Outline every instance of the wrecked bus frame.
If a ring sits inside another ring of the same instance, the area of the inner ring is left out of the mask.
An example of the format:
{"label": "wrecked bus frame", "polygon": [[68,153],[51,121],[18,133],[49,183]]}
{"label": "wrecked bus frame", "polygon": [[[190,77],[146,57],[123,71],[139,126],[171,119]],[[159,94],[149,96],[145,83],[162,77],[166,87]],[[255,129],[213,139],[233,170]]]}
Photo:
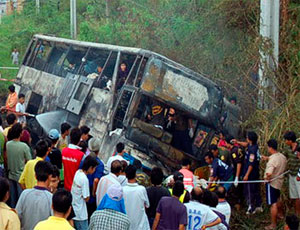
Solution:
{"label": "wrecked bus frame", "polygon": [[[169,171],[178,168],[182,159],[187,157],[192,160],[194,167],[199,165],[208,146],[213,141],[218,130],[223,130],[237,137],[239,131],[238,122],[238,108],[230,104],[224,97],[220,88],[207,78],[161,55],[147,50],[72,40],[42,35],[34,35],[28,47],[18,74],[16,84],[18,91],[26,95],[26,112],[34,114],[39,114],[51,111],[58,111],[53,113],[45,114],[44,119],[40,119],[41,128],[34,119],[28,123],[39,138],[52,128],[59,129],[60,123],[66,121],[75,126],[88,125],[91,129],[91,135],[100,138],[102,142],[100,152],[104,161],[114,152],[115,146],[120,141],[125,143],[127,152],[135,158],[140,159],[145,167],[162,166]],[[189,133],[190,137],[186,136],[187,132],[180,137],[189,142],[188,151],[184,148],[178,147],[178,139],[174,144],[175,134],[168,130],[162,129],[149,120],[149,114],[152,115],[153,105],[158,106],[165,117],[172,107],[176,115],[191,124],[193,131]],[[127,76],[124,81],[120,83],[120,65],[124,61],[127,66]]]}

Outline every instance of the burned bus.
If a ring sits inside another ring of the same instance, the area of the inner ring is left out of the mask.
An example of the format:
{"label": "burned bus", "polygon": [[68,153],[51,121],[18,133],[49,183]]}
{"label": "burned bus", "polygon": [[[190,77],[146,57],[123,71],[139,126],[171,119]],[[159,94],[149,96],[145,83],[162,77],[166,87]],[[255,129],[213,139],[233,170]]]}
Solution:
{"label": "burned bus", "polygon": [[86,125],[91,128],[91,135],[100,138],[102,142],[100,153],[104,161],[113,153],[117,142],[125,143],[127,153],[142,162],[145,167],[160,166],[169,171],[178,168],[182,159],[187,158],[191,159],[195,167],[200,164],[208,145],[213,142],[218,131],[223,130],[237,137],[239,131],[237,106],[231,105],[224,97],[220,88],[213,82],[201,74],[195,72],[159,54],[143,49],[79,41],[43,35],[35,35],[30,42],[17,76],[16,85],[19,92],[26,95],[26,112],[33,114],[41,114],[37,120],[33,119],[28,122],[35,134],[41,137],[51,129],[55,128],[59,130],[60,124],[65,121],[74,126]]}

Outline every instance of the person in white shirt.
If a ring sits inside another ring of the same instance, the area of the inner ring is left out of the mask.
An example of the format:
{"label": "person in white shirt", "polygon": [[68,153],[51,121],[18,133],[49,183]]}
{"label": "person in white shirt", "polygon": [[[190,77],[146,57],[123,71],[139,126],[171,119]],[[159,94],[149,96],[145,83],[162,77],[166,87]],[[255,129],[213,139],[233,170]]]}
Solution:
{"label": "person in white shirt", "polygon": [[128,165],[129,163],[128,161],[124,159],[125,147],[123,143],[118,143],[116,147],[116,151],[113,155],[113,156],[110,157],[107,162],[107,166],[108,172],[111,172],[111,165],[113,161],[117,160],[122,161],[126,161]]}
{"label": "person in white shirt", "polygon": [[188,203],[183,204],[185,205],[187,209],[188,219],[188,224],[186,228],[187,230],[200,229],[207,229],[211,227],[215,226],[221,223],[221,219],[210,209],[210,207],[200,203],[200,202],[202,198],[202,192],[201,188],[197,187],[194,187],[191,193],[191,201]]}
{"label": "person in white shirt", "polygon": [[25,104],[24,106],[25,99],[25,95],[23,94],[19,94],[18,97],[18,102],[16,106],[16,114],[18,118],[18,122],[22,124],[25,124],[26,122],[26,116],[29,114],[25,113]]}
{"label": "person in white shirt", "polygon": [[225,200],[226,194],[226,190],[223,186],[219,186],[216,193],[218,197],[218,204],[216,208],[217,210],[218,211],[224,215],[225,215],[227,224],[229,225],[230,218],[231,214],[231,207],[227,201]]}
{"label": "person in white shirt", "polygon": [[145,187],[142,186],[137,184],[136,179],[136,167],[132,165],[129,165],[126,169],[125,171],[128,181],[127,185],[123,187],[125,206],[126,212],[129,218],[130,222],[130,230],[142,229],[145,230],[150,230],[150,227],[145,208],[149,208],[150,205]]}
{"label": "person in white shirt", "polygon": [[75,216],[73,219],[76,230],[84,230],[88,229],[88,215],[86,201],[87,203],[90,197],[89,185],[89,181],[87,177],[88,174],[92,174],[95,172],[97,165],[98,167],[98,162],[95,157],[89,156],[87,156],[84,161],[82,167],[83,168],[78,170],[75,174],[71,190],[72,195],[73,199],[72,202],[72,206],[74,210]]}
{"label": "person in white shirt", "polygon": [[111,171],[108,175],[101,177],[101,178],[97,186],[96,193],[96,202],[97,208],[100,203],[102,199],[105,195],[106,194],[109,187],[114,184],[120,185],[120,183],[118,179],[119,174],[120,175],[122,168],[121,162],[118,160],[116,160],[112,162],[111,167]]}
{"label": "person in white shirt", "polygon": [[126,186],[128,182],[128,179],[126,178],[125,169],[126,169],[128,165],[127,161],[123,161],[125,160],[121,161],[122,166],[122,170],[119,176],[118,175],[118,179],[122,187]]}
{"label": "person in white shirt", "polygon": [[12,64],[17,65],[19,65],[19,53],[17,49],[15,48],[11,54],[12,62]]}

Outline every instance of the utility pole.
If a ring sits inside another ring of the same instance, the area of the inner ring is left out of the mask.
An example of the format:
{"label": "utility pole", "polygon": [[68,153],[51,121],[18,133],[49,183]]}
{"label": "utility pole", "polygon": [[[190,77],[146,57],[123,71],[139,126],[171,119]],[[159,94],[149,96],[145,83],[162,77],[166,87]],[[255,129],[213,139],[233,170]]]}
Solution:
{"label": "utility pole", "polygon": [[36,0],[36,11],[38,15],[40,11],[40,0]]}
{"label": "utility pole", "polygon": [[260,34],[264,41],[271,41],[271,45],[272,49],[271,55],[265,50],[260,49],[259,82],[258,106],[263,109],[270,107],[267,102],[265,93],[266,89],[270,86],[272,87],[273,94],[275,97],[276,90],[274,84],[270,81],[270,77],[274,76],[274,71],[278,68],[279,45],[279,29],[280,7],[280,0],[260,0]]}
{"label": "utility pole", "polygon": [[71,37],[72,39],[76,39],[77,37],[77,29],[76,12],[76,0],[70,0],[70,25]]}

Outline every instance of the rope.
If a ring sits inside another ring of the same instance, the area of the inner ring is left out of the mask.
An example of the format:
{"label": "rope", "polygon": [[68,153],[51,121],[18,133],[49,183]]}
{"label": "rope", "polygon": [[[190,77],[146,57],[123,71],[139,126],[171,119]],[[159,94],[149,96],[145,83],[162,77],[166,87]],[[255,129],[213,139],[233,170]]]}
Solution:
{"label": "rope", "polygon": [[0,69],[6,69],[10,70],[19,69],[19,67],[0,67]]}
{"label": "rope", "polygon": [[[269,180],[259,180],[243,181],[238,181],[237,183],[241,184],[256,183],[269,183],[277,179],[278,179],[288,173],[289,173],[289,170],[279,175],[268,181]],[[211,183],[220,184],[233,184],[236,182],[232,181],[212,181],[214,182],[207,181],[208,184],[213,184]]]}
{"label": "rope", "polygon": [[15,82],[17,80],[15,79],[10,79],[0,78],[0,81],[6,81]]}

